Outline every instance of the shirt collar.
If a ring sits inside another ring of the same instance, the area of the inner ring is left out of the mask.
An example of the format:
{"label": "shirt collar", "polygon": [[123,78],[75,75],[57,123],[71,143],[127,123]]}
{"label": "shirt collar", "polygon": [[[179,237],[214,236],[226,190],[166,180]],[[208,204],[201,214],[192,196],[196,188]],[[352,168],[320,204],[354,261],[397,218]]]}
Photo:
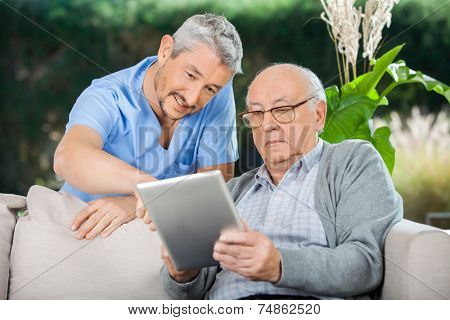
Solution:
{"label": "shirt collar", "polygon": [[302,162],[302,170],[303,170],[307,173],[320,161],[322,153],[323,145],[323,140],[319,138],[318,137],[318,141],[315,147],[308,153],[299,160],[300,161]]}
{"label": "shirt collar", "polygon": [[[300,172],[304,176],[319,162],[322,154],[323,144],[323,140],[319,138],[317,143],[313,149],[294,163],[284,175],[294,175],[296,179],[300,179]],[[258,183],[264,186],[269,187],[276,188],[272,181],[270,174],[265,164],[263,164],[256,173],[255,178]]]}

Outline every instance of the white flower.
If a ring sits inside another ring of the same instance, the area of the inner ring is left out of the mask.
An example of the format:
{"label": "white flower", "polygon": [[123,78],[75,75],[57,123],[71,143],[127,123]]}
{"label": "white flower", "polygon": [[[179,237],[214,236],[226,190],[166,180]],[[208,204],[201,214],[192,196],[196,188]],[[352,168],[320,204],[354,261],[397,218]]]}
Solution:
{"label": "white flower", "polygon": [[379,44],[382,38],[382,31],[385,25],[389,28],[391,23],[392,16],[391,12],[395,4],[399,3],[399,0],[367,0],[364,11],[362,24],[363,32],[363,58],[368,57],[369,60],[372,59]]}
{"label": "white flower", "polygon": [[[359,39],[363,38],[363,58],[372,59],[382,39],[382,31],[385,26],[389,27],[391,22],[392,17],[391,12],[394,6],[400,0],[367,0],[365,4],[364,15],[361,7],[354,8],[355,0],[320,0],[324,10],[320,16],[329,26],[330,35],[335,43],[336,49],[345,59],[342,62],[345,74],[345,81],[349,83],[349,65],[352,66],[354,78],[356,75],[356,66],[359,47]],[[338,67],[341,71],[340,62],[338,58]],[[359,30],[362,24],[362,36]]]}
{"label": "white flower", "polygon": [[361,7],[355,8],[354,5],[355,0],[321,0],[324,11],[321,15],[321,19],[325,21],[330,27],[331,35],[337,46],[338,51],[346,57],[346,63],[352,64],[353,68],[356,68],[357,57],[359,48],[359,40],[361,36],[359,29],[361,22],[362,11]]}

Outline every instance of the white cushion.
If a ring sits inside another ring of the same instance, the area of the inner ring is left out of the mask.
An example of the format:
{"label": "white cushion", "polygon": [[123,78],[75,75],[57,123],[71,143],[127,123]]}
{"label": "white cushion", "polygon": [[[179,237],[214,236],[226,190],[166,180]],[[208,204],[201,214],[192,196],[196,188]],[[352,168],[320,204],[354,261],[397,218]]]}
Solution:
{"label": "white cushion", "polygon": [[0,299],[7,299],[9,274],[9,264],[11,247],[16,221],[14,209],[20,209],[26,206],[25,198],[20,196],[8,194],[0,194]]}
{"label": "white cushion", "polygon": [[404,219],[393,227],[388,234],[385,244],[385,276],[382,291],[382,299],[450,299],[450,237],[447,233],[440,229],[425,225],[412,222]]}
{"label": "white cushion", "polygon": [[86,206],[84,202],[73,196],[56,192],[40,186],[32,186],[27,197],[29,215],[19,219],[16,226],[11,256],[11,269],[9,299],[167,299],[160,281],[159,272],[162,263],[160,257],[160,241],[157,234],[153,233],[138,219],[120,227],[110,236],[104,239],[99,237],[93,240],[77,240],[70,228],[71,223],[79,211]]}

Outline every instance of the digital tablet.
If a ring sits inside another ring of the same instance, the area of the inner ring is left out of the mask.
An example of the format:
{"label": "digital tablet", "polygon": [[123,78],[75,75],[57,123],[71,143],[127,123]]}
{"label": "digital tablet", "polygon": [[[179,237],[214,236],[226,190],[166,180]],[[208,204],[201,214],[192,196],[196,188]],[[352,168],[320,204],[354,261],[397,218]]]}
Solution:
{"label": "digital tablet", "polygon": [[163,243],[166,247],[174,265],[179,270],[185,270],[210,266],[219,264],[213,257],[213,248],[222,231],[229,229],[243,230],[242,226],[233,201],[220,171],[216,170],[146,183],[138,184],[137,189]]}

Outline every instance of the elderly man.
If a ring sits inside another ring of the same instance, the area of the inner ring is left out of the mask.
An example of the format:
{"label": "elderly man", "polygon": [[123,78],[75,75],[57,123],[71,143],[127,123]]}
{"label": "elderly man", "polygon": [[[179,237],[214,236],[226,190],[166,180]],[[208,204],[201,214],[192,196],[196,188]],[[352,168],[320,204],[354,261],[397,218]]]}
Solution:
{"label": "elderly man", "polygon": [[145,59],[132,67],[93,81],[77,100],[70,114],[66,132],[55,153],[54,166],[55,172],[66,180],[62,190],[72,194],[89,203],[74,220],[71,226],[78,239],[92,239],[99,235],[106,237],[121,225],[135,218],[136,198],[133,193],[136,183],[216,169],[221,170],[227,180],[234,176],[234,163],[238,157],[235,127],[235,106],[232,85],[233,76],[241,72],[242,46],[239,35],[233,25],[223,16],[205,14],[190,17],[172,36],[166,35],[162,38],[157,55]]}
{"label": "elderly man", "polygon": [[310,70],[290,64],[273,65],[259,73],[248,89],[248,110],[240,115],[246,125],[252,129],[255,144],[264,161],[262,166],[231,180],[228,184],[239,213],[248,226],[243,232],[228,232],[221,235],[214,248],[214,257],[221,265],[199,270],[176,270],[163,247],[162,254],[165,265],[162,276],[167,293],[174,298],[244,299],[315,298],[355,297],[374,291],[380,284],[383,274],[383,246],[387,231],[402,217],[402,200],[394,189],[389,173],[377,151],[368,142],[353,140],[331,145],[317,137],[324,127],[326,115],[325,95],[321,82]]}

